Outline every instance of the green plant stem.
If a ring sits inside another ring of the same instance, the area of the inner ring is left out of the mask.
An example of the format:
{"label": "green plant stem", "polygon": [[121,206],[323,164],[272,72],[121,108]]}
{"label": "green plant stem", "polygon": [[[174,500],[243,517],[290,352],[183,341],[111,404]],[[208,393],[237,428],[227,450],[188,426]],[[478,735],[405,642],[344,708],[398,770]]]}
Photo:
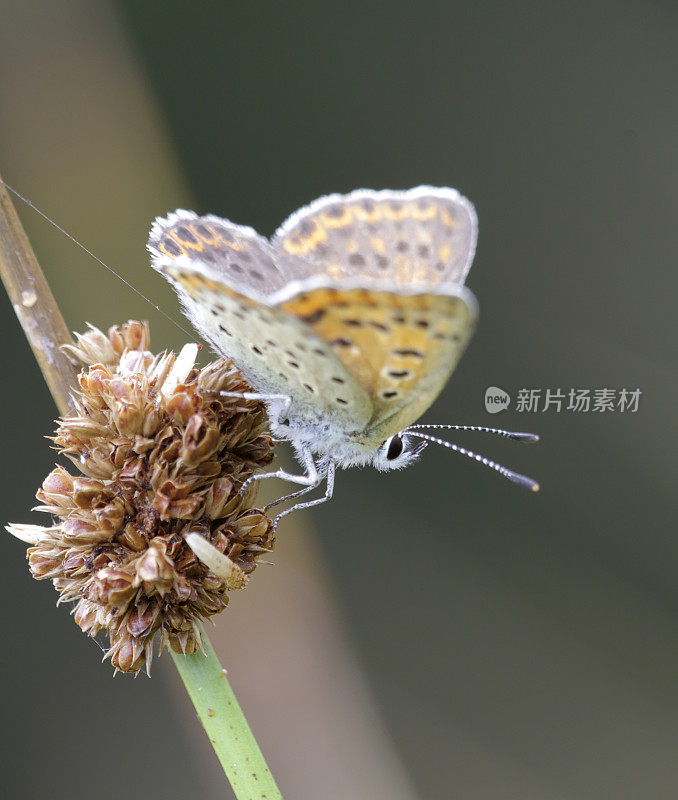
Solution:
{"label": "green plant stem", "polygon": [[180,655],[172,653],[175,664],[201,721],[235,793],[238,800],[283,800],[226,676],[210,643],[203,633],[205,652],[192,655]]}
{"label": "green plant stem", "polygon": [[[72,340],[54,297],[35,256],[4,185],[0,181],[0,275],[60,413],[69,414],[70,392],[76,387],[77,369],[62,350],[63,344],[71,344]],[[283,800],[208,639],[203,633],[205,653],[189,656],[173,655],[174,661],[206,731],[239,800]]]}

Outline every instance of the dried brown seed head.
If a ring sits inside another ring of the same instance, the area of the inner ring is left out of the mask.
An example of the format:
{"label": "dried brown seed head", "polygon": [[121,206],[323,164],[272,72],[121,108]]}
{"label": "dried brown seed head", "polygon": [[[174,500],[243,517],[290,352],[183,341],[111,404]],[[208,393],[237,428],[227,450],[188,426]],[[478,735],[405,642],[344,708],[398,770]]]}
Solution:
{"label": "dried brown seed head", "polygon": [[275,543],[270,520],[252,505],[253,492],[239,493],[245,480],[274,458],[264,408],[259,402],[223,397],[217,392],[245,392],[251,389],[230,362],[221,359],[200,370],[194,366],[197,346],[188,346],[179,354],[151,354],[148,324],[133,321],[110,329],[107,336],[92,326],[69,351],[84,363],[73,416],[61,419],[53,439],[56,449],[76,466],[80,474],[72,474],[59,465],[47,477],[38,493],[39,509],[54,516],[53,526],[12,525],[9,531],[34,545],[27,551],[33,577],[51,579],[64,601],[75,601],[75,622],[92,636],[104,629],[111,642],[106,655],[119,671],[136,672],[151,662],[154,636],[177,652],[194,653],[201,647],[200,621],[222,610],[228,603],[227,591],[243,587],[259,556],[270,551]]}

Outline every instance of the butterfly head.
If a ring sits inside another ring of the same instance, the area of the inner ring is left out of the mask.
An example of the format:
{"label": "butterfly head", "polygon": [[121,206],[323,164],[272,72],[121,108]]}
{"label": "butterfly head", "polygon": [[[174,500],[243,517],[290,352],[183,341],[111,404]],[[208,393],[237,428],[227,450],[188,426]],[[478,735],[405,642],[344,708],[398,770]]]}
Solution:
{"label": "butterfly head", "polygon": [[427,445],[426,441],[419,440],[405,432],[401,432],[390,437],[381,444],[374,454],[372,465],[380,471],[385,471],[407,467],[416,462]]}

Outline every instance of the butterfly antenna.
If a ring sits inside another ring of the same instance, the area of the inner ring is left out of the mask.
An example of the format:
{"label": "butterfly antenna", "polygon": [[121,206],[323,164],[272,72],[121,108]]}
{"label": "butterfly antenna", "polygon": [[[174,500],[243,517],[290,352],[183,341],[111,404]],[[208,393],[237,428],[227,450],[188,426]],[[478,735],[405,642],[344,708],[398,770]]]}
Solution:
{"label": "butterfly antenna", "polygon": [[407,428],[402,432],[407,432],[420,429],[445,429],[488,433],[511,439],[528,443],[539,442],[539,435],[525,432],[513,432],[502,429],[493,428],[484,426],[441,424],[416,424]]}
{"label": "butterfly antenna", "polygon": [[421,433],[408,429],[407,433],[412,436],[417,437],[438,444],[470,458],[496,471],[501,475],[518,484],[534,492],[539,491],[539,484],[531,478],[515,472],[483,456],[479,455],[460,446],[434,436],[427,434]]}
{"label": "butterfly antenna", "polygon": [[109,266],[99,258],[83,244],[74,237],[42,211],[29,200],[15,189],[0,178],[0,182],[5,188],[38,214],[51,225],[65,236],[107,270],[117,277],[124,284],[184,333],[190,337],[195,335],[187,330],[174,319],[153,302],[115,270]]}

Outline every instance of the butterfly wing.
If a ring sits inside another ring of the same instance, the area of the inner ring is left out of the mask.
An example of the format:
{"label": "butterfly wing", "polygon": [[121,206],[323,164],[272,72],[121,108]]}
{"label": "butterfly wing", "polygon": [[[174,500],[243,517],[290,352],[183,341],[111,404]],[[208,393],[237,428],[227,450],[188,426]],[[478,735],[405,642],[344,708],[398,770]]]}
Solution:
{"label": "butterfly wing", "polygon": [[274,261],[272,248],[268,240],[249,227],[238,225],[213,215],[199,216],[193,212],[180,209],[164,218],[157,218],[153,225],[149,239],[148,248],[153,258],[153,267],[162,270],[157,264],[175,264],[182,256],[184,261],[198,264],[215,279],[231,285],[241,294],[260,300],[287,284],[288,279]]}
{"label": "butterfly wing", "polygon": [[419,287],[426,289],[441,284],[463,284],[474,256],[477,237],[477,218],[473,205],[454,189],[422,186],[406,191],[382,191],[358,190],[346,195],[331,195],[320,198],[292,215],[279,229],[272,241],[276,259],[289,279],[301,279],[321,275],[340,282],[358,278],[365,286],[389,280],[397,287]]}
{"label": "butterfly wing", "polygon": [[414,422],[435,400],[455,367],[472,334],[478,309],[473,295],[462,286],[476,249],[477,223],[473,205],[453,189],[420,187],[404,192],[360,190],[347,195],[330,195],[295,213],[279,230],[272,242],[276,260],[292,281],[270,300],[307,323],[333,349],[371,399],[374,411],[365,434],[381,440]]}
{"label": "butterfly wing", "polygon": [[267,304],[267,296],[288,281],[272,258],[270,243],[252,230],[215,217],[198,217],[190,212],[178,212],[165,219],[156,219],[149,241],[153,267],[160,272],[175,286],[188,318],[218,352],[231,358],[254,388],[263,393],[292,395],[293,401],[289,416],[301,425],[318,425],[328,420],[347,433],[363,430],[373,412],[368,396],[330,346],[302,320]]}
{"label": "butterfly wing", "polygon": [[365,429],[365,437],[377,444],[417,420],[432,403],[445,385],[472,335],[476,316],[476,304],[473,295],[464,287],[449,286],[443,294],[407,294],[371,289],[309,288],[280,303],[281,309],[304,320],[322,340],[328,343],[370,398],[374,413]]}

